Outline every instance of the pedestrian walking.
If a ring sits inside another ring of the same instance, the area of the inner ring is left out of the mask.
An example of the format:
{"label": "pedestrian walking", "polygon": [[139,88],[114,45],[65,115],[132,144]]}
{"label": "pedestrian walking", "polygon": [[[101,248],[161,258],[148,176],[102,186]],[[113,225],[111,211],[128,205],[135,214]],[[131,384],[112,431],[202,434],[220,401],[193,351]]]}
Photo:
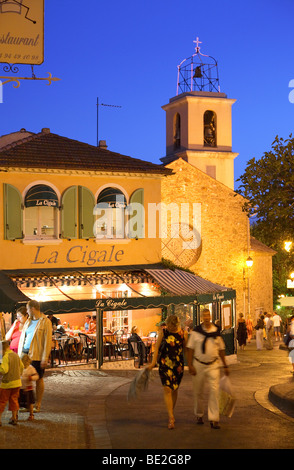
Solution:
{"label": "pedestrian walking", "polygon": [[272,318],[272,314],[268,312],[267,317],[268,319],[266,323],[266,349],[271,350],[273,349],[273,344],[272,340],[273,336],[273,326],[274,324]]}
{"label": "pedestrian walking", "polygon": [[261,313],[258,319],[255,327],[256,333],[256,349],[258,350],[262,350],[263,348],[263,339],[264,321],[264,315],[262,314]]}
{"label": "pedestrian walking", "polygon": [[21,307],[17,310],[16,315],[16,319],[13,323],[11,327],[6,334],[5,339],[10,342],[10,349],[16,353],[18,352],[18,346],[22,329],[24,325],[28,318],[28,314],[26,308],[27,307]]}
{"label": "pedestrian walking", "polygon": [[18,353],[21,358],[24,354],[28,354],[32,362],[32,365],[36,370],[39,376],[39,378],[36,383],[36,405],[34,409],[35,412],[40,412],[41,404],[44,392],[44,381],[43,379],[45,370],[51,350],[52,342],[52,323],[40,310],[40,304],[34,300],[30,300],[27,304],[27,309],[29,316],[29,318],[25,324],[20,337]]}
{"label": "pedestrian walking", "polygon": [[219,357],[223,364],[225,375],[229,375],[228,367],[226,363],[225,354],[225,345],[220,333],[220,328],[211,322],[211,317],[209,309],[204,309],[202,313],[203,323],[195,328],[190,334],[187,345],[188,355],[188,363],[189,371],[193,378],[194,406],[194,411],[197,420],[197,424],[204,424],[203,418],[204,414],[204,385],[207,384],[209,388],[208,405],[208,419],[213,429],[219,429],[219,386],[220,376]]}
{"label": "pedestrian walking", "polygon": [[9,404],[9,409],[12,413],[9,424],[16,425],[18,420],[19,403],[18,402],[19,392],[21,385],[21,376],[23,369],[23,364],[18,355],[10,349],[8,341],[5,340],[0,342],[0,346],[3,356],[0,365],[0,374],[3,374],[0,389],[0,427],[1,425],[1,417],[7,403]]}
{"label": "pedestrian walking", "polygon": [[275,338],[275,341],[280,341],[281,339],[281,325],[282,321],[281,317],[276,313],[278,312],[274,312],[272,319],[273,321],[273,326]]}
{"label": "pedestrian walking", "polygon": [[237,325],[237,340],[240,348],[243,350],[246,345],[247,335],[247,330],[246,323],[244,318],[243,313],[240,313]]}
{"label": "pedestrian walking", "polygon": [[179,318],[175,315],[169,315],[166,320],[166,328],[162,328],[159,330],[158,337],[155,347],[152,363],[147,368],[148,370],[152,370],[158,362],[159,366],[159,374],[163,388],[165,405],[168,413],[168,429],[174,429],[175,423],[174,411],[176,404],[178,395],[178,391],[184,372],[184,350],[186,346],[188,336],[187,332],[181,328]]}
{"label": "pedestrian walking", "polygon": [[39,376],[35,368],[31,365],[31,361],[28,355],[24,353],[22,360],[24,368],[21,377],[22,386],[21,387],[19,397],[19,405],[23,408],[30,413],[28,421],[34,421],[34,414],[33,409],[35,402],[35,396],[33,386],[33,382],[38,380]]}
{"label": "pedestrian walking", "polygon": [[248,343],[250,343],[252,338],[253,328],[253,323],[252,318],[250,313],[249,313],[246,320],[247,336]]}

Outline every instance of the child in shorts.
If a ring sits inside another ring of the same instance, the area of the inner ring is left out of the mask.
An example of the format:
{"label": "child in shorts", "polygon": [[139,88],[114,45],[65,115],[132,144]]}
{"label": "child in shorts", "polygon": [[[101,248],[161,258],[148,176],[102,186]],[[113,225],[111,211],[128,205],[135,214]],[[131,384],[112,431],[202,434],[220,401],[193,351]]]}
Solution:
{"label": "child in shorts", "polygon": [[24,368],[21,378],[22,384],[20,391],[19,402],[20,406],[25,407],[30,413],[28,420],[29,421],[35,420],[34,419],[33,409],[35,401],[35,397],[33,387],[33,381],[37,381],[39,379],[39,375],[36,370],[31,364],[31,360],[27,354],[22,355],[22,360]]}

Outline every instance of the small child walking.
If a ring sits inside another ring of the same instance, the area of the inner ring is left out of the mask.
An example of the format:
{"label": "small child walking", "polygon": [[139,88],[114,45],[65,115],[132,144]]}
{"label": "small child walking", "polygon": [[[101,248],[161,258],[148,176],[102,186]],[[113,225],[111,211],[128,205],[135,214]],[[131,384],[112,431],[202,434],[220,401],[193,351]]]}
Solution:
{"label": "small child walking", "polygon": [[31,360],[27,354],[22,355],[22,360],[24,368],[21,376],[21,380],[22,384],[20,389],[19,402],[20,406],[24,406],[30,413],[28,421],[33,421],[34,419],[33,409],[35,401],[35,397],[33,387],[33,381],[36,381],[40,378],[36,370],[31,364]]}
{"label": "small child walking", "polygon": [[21,376],[23,369],[23,364],[18,355],[9,348],[9,341],[4,340],[0,342],[0,374],[2,374],[2,380],[0,388],[0,427],[1,425],[1,417],[7,403],[9,404],[8,410],[12,412],[12,415],[9,424],[16,425],[18,420],[19,401],[18,403],[19,392],[21,385]]}

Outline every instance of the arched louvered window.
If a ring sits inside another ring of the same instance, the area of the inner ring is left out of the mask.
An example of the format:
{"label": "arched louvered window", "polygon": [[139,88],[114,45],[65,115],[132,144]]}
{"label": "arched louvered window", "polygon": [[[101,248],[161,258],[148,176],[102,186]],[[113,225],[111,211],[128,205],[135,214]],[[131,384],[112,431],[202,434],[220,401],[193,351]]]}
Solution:
{"label": "arched louvered window", "polygon": [[97,204],[95,207],[95,214],[96,218],[95,223],[95,232],[96,238],[125,238],[125,210],[127,203],[126,199],[123,193],[120,189],[113,187],[107,187],[100,192],[97,199]]}
{"label": "arched louvered window", "polygon": [[174,149],[179,149],[181,146],[181,118],[179,113],[176,113],[174,116],[173,129],[173,135]]}
{"label": "arched louvered window", "polygon": [[53,189],[50,186],[39,184],[30,188],[26,194],[24,203],[25,209],[25,238],[30,239],[50,239],[58,237],[57,229],[58,201],[58,197]]}
{"label": "arched louvered window", "polygon": [[204,146],[215,147],[217,146],[217,130],[216,113],[210,110],[207,110],[204,114]]}

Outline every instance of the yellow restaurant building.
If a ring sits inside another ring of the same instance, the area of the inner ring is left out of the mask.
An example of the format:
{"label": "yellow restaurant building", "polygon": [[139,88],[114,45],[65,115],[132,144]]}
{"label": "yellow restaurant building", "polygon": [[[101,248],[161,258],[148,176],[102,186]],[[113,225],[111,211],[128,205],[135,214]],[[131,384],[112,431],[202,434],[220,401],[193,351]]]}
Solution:
{"label": "yellow restaurant building", "polygon": [[103,332],[123,330],[130,332],[132,326],[137,325],[141,336],[148,336],[168,311],[178,311],[184,324],[199,322],[201,306],[210,304],[214,316],[228,333],[228,353],[234,353],[234,328],[235,290],[207,281],[189,272],[168,268],[162,261],[162,251],[159,227],[160,221],[155,208],[161,201],[162,181],[173,174],[173,169],[109,151],[104,141],[97,147],[54,134],[47,128],[36,134],[22,130],[0,137],[0,217],[3,222],[0,227],[0,302],[7,329],[15,309],[33,298],[40,301],[44,314],[52,313],[78,330],[84,323],[85,314],[96,315],[99,346],[97,350],[98,360],[102,363]]}

